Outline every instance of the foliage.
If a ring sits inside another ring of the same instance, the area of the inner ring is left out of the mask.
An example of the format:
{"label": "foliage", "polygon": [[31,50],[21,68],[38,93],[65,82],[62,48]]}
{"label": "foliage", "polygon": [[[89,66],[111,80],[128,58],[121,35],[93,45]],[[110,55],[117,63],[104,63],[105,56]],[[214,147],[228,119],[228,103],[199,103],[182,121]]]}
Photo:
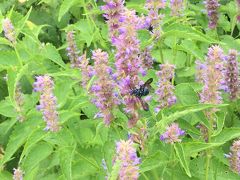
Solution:
{"label": "foliage", "polygon": [[[116,141],[132,139],[137,156],[142,159],[139,168],[139,179],[239,179],[239,174],[231,170],[228,159],[223,155],[229,153],[232,142],[240,137],[240,116],[239,99],[231,101],[227,92],[220,90],[223,99],[221,103],[201,103],[199,95],[204,85],[196,81],[196,60],[204,63],[210,46],[219,45],[226,55],[231,48],[240,51],[240,42],[239,38],[240,26],[237,17],[239,12],[235,1],[220,0],[219,17],[216,29],[209,29],[207,13],[203,2],[198,0],[186,0],[180,16],[171,15],[170,1],[166,2],[166,7],[159,10],[164,16],[161,21],[160,38],[154,38],[153,34],[148,28],[137,30],[136,36],[139,40],[140,56],[146,47],[151,46],[150,55],[153,59],[152,68],[148,69],[145,76],[139,75],[135,85],[153,77],[152,87],[155,91],[158,87],[157,83],[160,77],[156,74],[159,70],[159,65],[168,63],[174,65],[175,69],[174,77],[169,78],[170,83],[175,89],[176,103],[154,111],[160,103],[157,94],[150,90],[153,100],[148,101],[149,111],[144,111],[140,106],[137,110],[137,121],[129,126],[129,120],[133,114],[126,113],[123,99],[128,96],[128,92],[122,95],[115,81],[110,94],[117,93],[120,100],[111,110],[111,125],[105,124],[97,106],[93,103],[94,98],[102,98],[100,93],[96,94],[91,90],[97,83],[106,82],[101,87],[106,87],[109,80],[116,72],[116,47],[112,42],[108,25],[102,7],[106,3],[102,1],[88,0],[2,0],[0,4],[0,58],[0,179],[5,180],[12,179],[14,169],[19,167],[24,173],[24,180],[37,179],[102,179],[106,177],[113,180],[118,178],[122,162],[116,161]],[[46,75],[52,77],[54,84],[53,94],[56,99],[57,118],[61,127],[57,133],[45,130],[47,119],[43,120],[42,113],[36,109],[36,105],[41,104],[41,95],[33,90],[33,84],[38,76]],[[87,75],[96,63],[96,57],[92,59],[92,52],[99,48],[108,53],[108,63],[114,73],[106,75],[107,68],[99,62],[105,68],[103,78],[93,73],[87,80]],[[79,68],[72,68],[68,52],[67,32],[74,31],[74,39],[79,56],[88,58],[86,72]],[[174,121],[185,131],[185,136],[178,143],[168,144],[158,139]],[[149,12],[145,7],[145,0],[126,0],[124,7],[135,10],[137,15],[146,17]],[[10,41],[7,37],[2,26],[5,18],[11,19],[16,37],[16,42]],[[208,140],[204,139],[199,123],[208,129]],[[211,112],[214,108],[219,110],[210,115],[217,121],[213,122],[208,120],[207,112]],[[20,89],[24,104],[19,103],[18,94]],[[83,81],[88,81],[84,86]],[[106,166],[102,163],[104,159]]]}

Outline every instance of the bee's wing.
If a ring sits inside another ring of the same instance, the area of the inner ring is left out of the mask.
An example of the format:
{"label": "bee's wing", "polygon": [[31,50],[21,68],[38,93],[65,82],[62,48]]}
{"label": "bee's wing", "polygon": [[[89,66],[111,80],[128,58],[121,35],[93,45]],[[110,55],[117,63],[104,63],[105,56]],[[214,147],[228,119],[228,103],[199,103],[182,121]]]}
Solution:
{"label": "bee's wing", "polygon": [[138,98],[144,110],[147,111],[149,110],[149,106],[142,98]]}
{"label": "bee's wing", "polygon": [[148,86],[153,82],[153,78],[149,78],[144,84],[143,86]]}

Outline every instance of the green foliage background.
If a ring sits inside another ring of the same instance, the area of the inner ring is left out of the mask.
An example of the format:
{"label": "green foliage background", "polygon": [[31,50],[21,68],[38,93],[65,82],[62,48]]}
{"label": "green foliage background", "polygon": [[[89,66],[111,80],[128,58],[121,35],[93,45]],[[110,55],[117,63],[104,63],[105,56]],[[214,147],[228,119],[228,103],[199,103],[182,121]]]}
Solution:
{"label": "green foliage background", "polygon": [[[98,111],[84,89],[79,86],[81,79],[79,71],[71,69],[66,54],[66,31],[75,30],[77,44],[80,51],[86,50],[89,58],[93,49],[100,48],[109,53],[112,66],[114,61],[114,57],[108,37],[108,28],[102,17],[100,6],[104,4],[102,1],[96,2],[92,0],[29,0],[22,4],[14,0],[1,0],[0,5],[0,22],[6,17],[10,17],[19,38],[15,47],[3,36],[0,37],[0,144],[3,151],[0,157],[0,180],[12,179],[13,168],[20,166],[24,173],[24,180],[39,179],[43,180],[52,179],[104,179],[106,174],[102,166],[102,159],[106,160],[109,171],[112,172],[112,162],[115,152],[115,142],[121,139],[127,139],[128,132],[134,132],[148,121],[150,125],[148,129],[149,135],[144,152],[139,151],[142,161],[140,168],[140,179],[205,179],[205,150],[212,150],[212,159],[209,172],[209,179],[239,179],[238,175],[229,170],[229,163],[223,154],[229,152],[229,147],[234,139],[240,137],[239,102],[231,103],[224,96],[224,104],[218,105],[221,111],[217,113],[217,129],[214,131],[211,144],[201,140],[199,129],[195,127],[199,121],[209,126],[202,111],[217,106],[199,104],[198,92],[203,88],[195,82],[195,59],[204,60],[208,47],[212,44],[219,44],[226,52],[232,48],[240,51],[239,31],[240,27],[236,22],[236,6],[234,1],[221,1],[220,18],[216,32],[207,30],[207,15],[201,10],[205,7],[201,1],[195,0],[185,1],[187,6],[182,17],[171,17],[169,7],[163,10],[165,17],[162,25],[163,33],[160,40],[154,47],[152,55],[156,60],[156,64],[168,62],[176,65],[175,90],[179,103],[155,115],[154,110],[155,101],[150,104],[150,112],[142,112],[142,118],[134,129],[127,129],[128,117],[119,109],[113,110],[116,118],[110,128],[105,127],[101,119],[94,119],[94,116]],[[54,92],[57,98],[60,121],[62,127],[61,131],[55,134],[43,130],[45,126],[41,113],[37,111],[35,107],[39,99],[39,95],[31,90],[35,75],[47,74],[53,77],[55,82],[55,88]],[[159,140],[159,135],[172,121],[177,121],[188,135],[183,139],[183,143],[172,146],[165,144]],[[23,90],[25,102],[22,108],[26,119],[22,124],[17,119],[15,96],[16,86],[20,82]],[[140,13],[146,14],[144,7],[145,0],[131,0],[126,2],[126,6]],[[140,30],[139,35],[142,49],[149,44],[150,33],[146,30]],[[150,70],[144,80],[152,76],[157,83],[156,75],[157,65],[154,70]],[[162,49],[162,57],[158,50]],[[0,31],[3,29],[0,23]],[[7,74],[7,81],[4,79]]]}

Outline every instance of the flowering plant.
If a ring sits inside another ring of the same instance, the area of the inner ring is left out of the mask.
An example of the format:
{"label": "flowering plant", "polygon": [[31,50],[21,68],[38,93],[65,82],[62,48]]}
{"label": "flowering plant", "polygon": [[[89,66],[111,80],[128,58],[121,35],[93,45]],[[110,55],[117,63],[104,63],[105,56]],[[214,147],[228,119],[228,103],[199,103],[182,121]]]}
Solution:
{"label": "flowering plant", "polygon": [[212,0],[99,0],[22,0],[14,1],[2,0],[0,4],[0,150],[0,180],[55,179],[73,180],[98,179],[118,180],[157,179],[225,179],[238,180],[240,172],[240,117],[239,44],[240,1]]}

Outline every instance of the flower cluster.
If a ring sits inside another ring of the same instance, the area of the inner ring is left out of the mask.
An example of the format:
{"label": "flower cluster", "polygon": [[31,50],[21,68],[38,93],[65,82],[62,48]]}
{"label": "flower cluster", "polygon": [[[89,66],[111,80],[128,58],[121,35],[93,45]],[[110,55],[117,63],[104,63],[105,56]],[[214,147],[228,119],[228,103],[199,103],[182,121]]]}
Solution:
{"label": "flower cluster", "polygon": [[21,122],[23,122],[25,118],[24,119],[23,111],[22,107],[24,103],[24,98],[21,88],[20,84],[17,84],[15,92],[15,98],[16,106],[16,110],[18,114],[18,115],[17,119]]}
{"label": "flower cluster", "polygon": [[171,15],[174,16],[180,16],[182,11],[184,7],[184,1],[182,0],[170,0],[171,11]]}
{"label": "flower cluster", "polygon": [[127,141],[122,140],[118,142],[117,142],[116,146],[117,160],[119,160],[121,163],[119,173],[119,179],[122,180],[126,180],[130,179],[133,180],[137,180],[139,176],[139,169],[138,165],[140,164],[140,158],[137,157],[136,149],[133,147],[133,143],[131,140],[127,140]]}
{"label": "flower cluster", "polygon": [[218,1],[219,0],[206,0],[205,4],[208,15],[209,21],[208,26],[210,29],[214,29],[216,28],[218,19],[219,19],[218,14],[218,9],[220,5]]}
{"label": "flower cluster", "polygon": [[79,53],[80,53],[75,42],[74,33],[74,31],[69,31],[67,34],[66,38],[68,46],[66,49],[68,53],[67,54],[69,58],[71,63],[71,67],[74,68],[79,68],[81,62],[81,58],[79,57]]}
{"label": "flower cluster", "polygon": [[221,103],[222,97],[221,99],[221,94],[220,90],[226,90],[226,85],[224,77],[225,71],[224,72],[225,57],[223,53],[223,50],[218,46],[213,46],[209,48],[208,55],[206,59],[205,65],[205,69],[202,75],[202,77],[204,85],[202,92],[200,94],[200,102],[203,103],[217,104]]}
{"label": "flower cluster", "polygon": [[14,169],[13,180],[23,180],[23,171],[18,167],[16,170],[14,167],[13,171]]}
{"label": "flower cluster", "polygon": [[12,23],[10,19],[9,18],[5,18],[2,22],[2,26],[4,33],[5,37],[10,41],[13,43],[16,43],[16,35],[13,24]]}
{"label": "flower cluster", "polygon": [[96,49],[98,50],[93,51],[92,59],[93,59],[95,64],[94,65],[95,72],[98,79],[92,87],[92,90],[96,97],[94,100],[94,102],[99,109],[104,119],[104,124],[109,125],[113,119],[114,118],[112,112],[113,107],[117,104],[117,99],[114,90],[115,85],[113,80],[111,79],[110,75],[112,74],[112,70],[108,65],[108,54],[100,49]]}
{"label": "flower cluster", "polygon": [[105,3],[106,1],[106,5],[102,6],[102,10],[105,11],[104,17],[108,20],[107,23],[108,23],[109,31],[110,38],[111,38],[113,42],[114,40],[118,35],[119,33],[119,24],[121,20],[121,14],[124,10],[124,0],[104,0]]}
{"label": "flower cluster", "polygon": [[159,9],[161,9],[165,8],[166,2],[166,0],[158,0],[160,1],[154,0],[147,0],[146,3],[145,7],[149,10],[149,12],[145,19],[145,23],[147,27],[151,27],[152,29],[152,34],[157,40],[160,36],[161,29],[160,24],[164,16],[164,15],[158,13]]}
{"label": "flower cluster", "polygon": [[116,47],[117,52],[115,56],[116,60],[115,64],[117,72],[117,79],[119,84],[119,88],[125,105],[126,105],[126,109],[125,109],[127,113],[131,114],[131,118],[129,122],[129,127],[135,125],[139,118],[138,110],[140,106],[139,100],[135,97],[130,95],[130,91],[138,85],[139,81],[138,73],[142,73],[143,75],[146,73],[144,69],[141,68],[142,64],[141,59],[139,56],[140,52],[140,46],[139,41],[137,38],[137,31],[139,20],[135,13],[135,11],[131,11],[126,8],[123,14],[122,12],[121,23],[119,29],[120,33],[117,39],[113,43]]}
{"label": "flower cluster", "polygon": [[178,127],[180,126],[176,123],[172,123],[171,125],[167,127],[166,132],[164,133],[160,136],[160,140],[165,142],[168,143],[172,144],[177,142],[181,142],[180,136],[183,136],[185,133],[186,132]]}
{"label": "flower cluster", "polygon": [[141,62],[144,64],[142,64],[145,69],[151,69],[153,65],[153,59],[151,55],[152,46],[148,46],[141,52],[140,56]]}
{"label": "flower cluster", "polygon": [[45,129],[50,131],[55,132],[59,131],[60,128],[58,122],[58,114],[56,104],[56,98],[53,93],[54,83],[50,76],[46,75],[42,76],[40,76],[36,77],[36,81],[34,84],[34,91],[42,93],[41,94],[40,99],[40,103],[37,107],[37,109],[41,111],[43,114],[44,121],[47,123],[45,124],[47,124]]}
{"label": "flower cluster", "polygon": [[237,51],[235,50],[229,50],[228,59],[227,57],[226,78],[226,84],[228,88],[228,90],[230,94],[230,98],[231,100],[235,100],[237,98],[239,91],[239,84],[240,86],[239,77],[238,66],[237,55]]}
{"label": "flower cluster", "polygon": [[156,93],[158,97],[158,101],[160,102],[160,105],[155,108],[156,112],[157,112],[163,108],[168,107],[176,103],[176,97],[174,94],[174,87],[172,83],[171,84],[171,80],[174,76],[174,72],[175,66],[170,64],[164,64],[160,65],[160,72],[159,70],[156,74],[159,78],[158,85],[158,89],[157,87]]}
{"label": "flower cluster", "polygon": [[235,172],[239,174],[240,174],[240,140],[236,140],[238,141],[234,141],[234,142],[230,148],[230,153],[228,154],[226,154],[226,156],[229,160],[231,169]]}

